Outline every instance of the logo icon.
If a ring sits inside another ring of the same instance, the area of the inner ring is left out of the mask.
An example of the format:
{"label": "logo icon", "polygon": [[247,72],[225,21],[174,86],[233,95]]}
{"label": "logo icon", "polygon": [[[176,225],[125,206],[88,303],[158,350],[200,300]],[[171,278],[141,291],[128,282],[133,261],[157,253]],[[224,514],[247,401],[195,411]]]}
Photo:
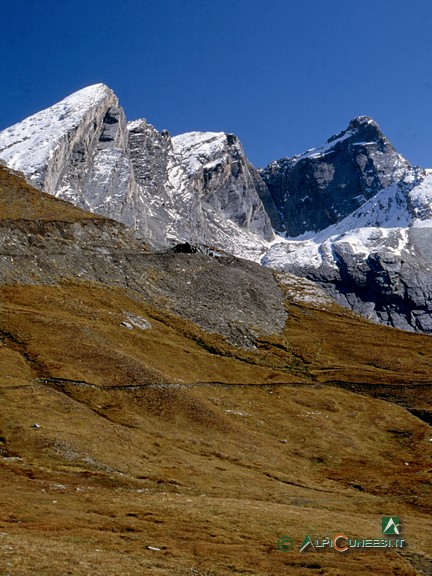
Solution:
{"label": "logo icon", "polygon": [[291,550],[293,546],[293,541],[291,537],[287,536],[281,536],[277,541],[277,549],[283,552],[287,552]]}
{"label": "logo icon", "polygon": [[313,548],[311,549],[315,549],[314,545],[310,536],[306,535],[301,545],[300,546],[299,552],[303,552],[310,546]]}
{"label": "logo icon", "polygon": [[397,517],[390,517],[384,516],[382,519],[382,534],[399,535],[401,532],[401,528],[400,519]]}

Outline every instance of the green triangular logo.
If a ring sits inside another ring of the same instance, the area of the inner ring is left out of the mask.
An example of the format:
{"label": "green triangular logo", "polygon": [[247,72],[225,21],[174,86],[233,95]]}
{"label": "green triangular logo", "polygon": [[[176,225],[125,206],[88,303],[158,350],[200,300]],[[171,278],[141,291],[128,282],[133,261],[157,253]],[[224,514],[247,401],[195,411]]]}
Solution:
{"label": "green triangular logo", "polygon": [[382,519],[382,533],[384,534],[395,535],[393,534],[399,535],[401,532],[401,526],[400,521],[398,517],[390,517],[384,516]]}
{"label": "green triangular logo", "polygon": [[301,552],[305,551],[308,546],[312,546],[313,550],[315,548],[311,539],[308,535],[306,535],[300,547],[299,552]]}

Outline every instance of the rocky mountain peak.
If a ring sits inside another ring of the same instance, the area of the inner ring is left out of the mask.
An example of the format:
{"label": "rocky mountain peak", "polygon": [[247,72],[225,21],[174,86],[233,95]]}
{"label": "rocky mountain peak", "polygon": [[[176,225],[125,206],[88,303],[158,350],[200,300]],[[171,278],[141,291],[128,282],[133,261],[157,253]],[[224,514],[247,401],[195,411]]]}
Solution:
{"label": "rocky mountain peak", "polygon": [[367,116],[360,116],[350,121],[347,129],[329,138],[325,144],[299,155],[274,162],[261,172],[263,178],[282,217],[282,231],[293,237],[309,232],[317,232],[340,221],[381,190],[392,183],[400,181],[413,170],[410,164],[396,151],[388,140],[382,133],[377,123]]}
{"label": "rocky mountain peak", "polygon": [[382,141],[384,143],[391,146],[390,143],[382,132],[378,124],[373,119],[368,116],[359,116],[352,119],[349,123],[346,129],[339,133],[330,137],[324,146],[334,143],[336,145],[345,142],[345,145],[354,144],[358,144],[362,142],[373,142],[377,143]]}
{"label": "rocky mountain peak", "polygon": [[[332,136],[321,146],[292,157],[275,161],[259,173],[248,160],[240,141],[234,134],[221,132],[191,132],[172,137],[167,130],[159,131],[144,119],[128,122],[115,94],[104,84],[96,84],[80,91],[0,133],[0,162],[25,174],[26,179],[38,188],[93,212],[111,217],[127,225],[154,246],[188,243],[210,247],[320,282],[335,299],[372,319],[403,328],[432,332],[430,257],[432,218],[432,177],[423,170],[412,167],[393,147],[374,120],[365,115],[352,119],[346,129]],[[274,229],[286,233],[277,243]],[[93,227],[95,234],[100,229],[97,221]]]}
{"label": "rocky mountain peak", "polygon": [[[112,90],[103,84],[97,84],[78,91],[47,109],[39,112],[14,125],[0,133],[0,157],[10,168],[23,172],[28,180],[37,187],[47,192],[55,194],[61,185],[61,167],[70,160],[75,167],[86,154],[86,144],[89,145],[95,137],[99,138],[106,114],[110,109],[112,117],[116,115],[118,101]],[[86,135],[83,142],[81,138],[84,128]]]}
{"label": "rocky mountain peak", "polygon": [[374,144],[382,151],[388,148],[395,151],[392,145],[381,130],[377,122],[368,116],[358,116],[350,121],[347,128],[341,132],[329,138],[325,146],[333,143],[338,146],[360,146],[367,143],[369,145]]}
{"label": "rocky mountain peak", "polygon": [[172,139],[174,150],[179,160],[188,173],[193,189],[202,199],[205,206],[210,206],[241,228],[245,228],[269,242],[275,238],[270,220],[262,201],[261,194],[265,194],[267,190],[257,171],[247,159],[242,146],[237,137],[232,134],[209,132],[192,132],[177,136]]}
{"label": "rocky mountain peak", "polygon": [[118,220],[156,244],[189,241],[213,246],[258,261],[274,237],[271,223],[260,197],[266,188],[257,172],[248,161],[236,136],[223,133],[191,133],[172,140],[167,130],[160,132],[143,119],[128,124],[124,112],[112,90],[102,83],[80,90],[51,107],[36,114],[0,133],[0,158],[10,167],[23,173],[28,181],[38,188],[86,209]]}
{"label": "rocky mountain peak", "polygon": [[[426,171],[413,167],[399,155],[374,121],[364,116],[352,120],[346,130],[329,139],[325,145],[285,162],[273,163],[269,168],[280,178],[284,177],[287,184],[285,202],[300,205],[310,226],[308,234],[302,238],[290,239],[273,246],[262,260],[264,264],[320,282],[336,301],[371,319],[407,330],[417,330],[432,333],[430,253],[432,222],[432,178]],[[272,173],[264,177],[271,186]],[[303,196],[297,195],[296,184],[300,187]],[[307,205],[308,199],[313,197],[313,204]]]}
{"label": "rocky mountain peak", "polygon": [[368,126],[374,127],[377,131],[381,132],[379,127],[377,123],[370,117],[366,115],[362,115],[352,119],[349,123],[348,128],[348,130],[352,130]]}

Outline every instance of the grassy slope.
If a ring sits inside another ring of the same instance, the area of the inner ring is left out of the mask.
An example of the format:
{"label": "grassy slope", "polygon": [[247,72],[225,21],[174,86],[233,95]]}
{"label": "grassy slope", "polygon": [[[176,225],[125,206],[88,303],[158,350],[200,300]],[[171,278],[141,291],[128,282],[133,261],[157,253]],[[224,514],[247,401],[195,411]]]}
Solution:
{"label": "grassy slope", "polygon": [[[191,323],[150,307],[137,293],[102,286],[64,283],[58,286],[9,286],[0,288],[0,472],[0,573],[16,576],[101,575],[306,575],[415,574],[421,567],[430,566],[432,530],[430,524],[432,435],[429,427],[396,404],[336,387],[334,382],[379,384],[411,406],[428,407],[428,387],[420,394],[409,383],[430,383],[431,339],[369,324],[338,308],[325,311],[291,304],[285,334],[260,341],[258,351],[243,351],[226,344],[221,337],[203,332]],[[297,549],[305,534],[321,536],[343,532],[354,537],[380,537],[380,522],[383,514],[401,516],[408,546],[401,555],[395,551],[362,550],[343,555],[332,551],[299,555]],[[295,539],[296,550],[286,554],[276,550],[276,539],[286,533]],[[133,318],[148,320],[152,328],[130,330],[120,324]]]}
{"label": "grassy slope", "polygon": [[85,211],[75,207],[68,203],[47,194],[42,194],[24,181],[19,174],[11,171],[0,164],[0,221],[5,220],[22,220],[65,221],[72,222],[77,220],[94,219],[100,219],[103,217]]}
{"label": "grassy slope", "polygon": [[[3,344],[0,348],[1,434],[3,453],[23,460],[1,460],[3,506],[0,529],[15,552],[5,556],[16,574],[193,574],[192,569],[215,574],[287,574],[309,574],[314,565],[325,574],[411,573],[408,563],[397,553],[372,551],[341,556],[331,552],[305,555],[279,553],[275,548],[276,538],[288,532],[299,544],[306,532],[320,534],[347,531],[356,535],[379,535],[380,515],[397,513],[403,518],[410,550],[422,555],[430,554],[430,430],[428,426],[393,404],[311,381],[317,361],[306,363],[315,353],[316,330],[303,347],[305,365],[300,369],[299,351],[308,327],[293,329],[299,309],[291,311],[284,342],[297,352],[287,360],[279,347],[270,351],[268,342],[254,357],[261,366],[252,364],[249,352],[241,352],[171,316],[164,316],[125,292],[101,287],[64,285],[55,287],[5,287],[0,292]],[[365,355],[349,362],[363,374],[374,369],[367,342],[383,330],[381,357],[391,353],[401,343],[400,361],[406,363],[422,342],[427,353],[430,340],[359,322],[357,330],[365,340]],[[346,351],[323,337],[337,326],[348,331],[352,320],[339,311],[321,313],[319,341],[329,346],[328,363],[344,364]],[[126,329],[120,324],[131,315],[150,321],[151,329]],[[429,354],[419,354],[425,364],[414,367],[419,375],[427,369]],[[315,312],[303,309],[311,323]],[[164,548],[160,551],[147,550],[147,545]],[[217,381],[226,385],[204,384]]]}

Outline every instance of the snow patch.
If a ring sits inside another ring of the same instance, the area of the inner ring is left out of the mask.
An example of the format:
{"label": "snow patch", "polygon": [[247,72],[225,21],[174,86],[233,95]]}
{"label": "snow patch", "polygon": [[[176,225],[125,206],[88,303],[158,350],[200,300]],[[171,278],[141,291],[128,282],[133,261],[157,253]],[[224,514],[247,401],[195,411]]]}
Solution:
{"label": "snow patch", "polygon": [[220,161],[220,157],[226,150],[226,135],[222,132],[189,132],[172,138],[173,147],[175,152],[179,157],[188,174],[193,175],[212,162],[215,156],[219,157],[218,163]]}

